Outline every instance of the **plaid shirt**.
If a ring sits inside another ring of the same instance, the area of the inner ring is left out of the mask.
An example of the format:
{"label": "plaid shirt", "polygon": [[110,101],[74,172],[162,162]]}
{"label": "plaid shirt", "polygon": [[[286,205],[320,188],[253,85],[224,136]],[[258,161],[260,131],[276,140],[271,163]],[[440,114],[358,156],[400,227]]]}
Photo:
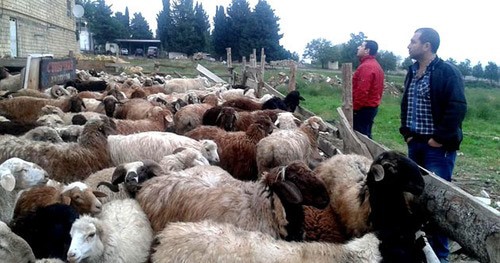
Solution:
{"label": "plaid shirt", "polygon": [[434,127],[431,108],[430,89],[430,78],[431,72],[428,66],[422,77],[418,78],[416,73],[417,68],[416,64],[412,67],[413,73],[413,77],[410,84],[408,92],[408,108],[406,122],[406,126],[414,133],[422,135],[432,135],[434,132]]}

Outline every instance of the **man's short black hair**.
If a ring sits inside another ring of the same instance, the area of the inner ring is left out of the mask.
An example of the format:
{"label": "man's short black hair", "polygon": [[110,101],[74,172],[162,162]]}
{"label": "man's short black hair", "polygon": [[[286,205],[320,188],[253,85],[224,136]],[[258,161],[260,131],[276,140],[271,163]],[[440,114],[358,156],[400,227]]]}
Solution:
{"label": "man's short black hair", "polygon": [[374,56],[375,55],[377,54],[378,50],[378,45],[376,41],[370,40],[366,40],[363,42],[367,43],[365,44],[365,48],[370,49],[369,54]]}

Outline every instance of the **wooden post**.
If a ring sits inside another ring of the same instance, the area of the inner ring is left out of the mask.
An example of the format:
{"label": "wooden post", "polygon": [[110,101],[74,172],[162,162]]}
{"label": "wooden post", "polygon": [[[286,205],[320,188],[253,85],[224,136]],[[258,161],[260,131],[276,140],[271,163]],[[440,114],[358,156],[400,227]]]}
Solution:
{"label": "wooden post", "polygon": [[234,69],[232,65],[232,58],[231,49],[229,46],[227,49],[226,47],[227,57],[227,68],[230,76],[228,81],[232,86],[234,83],[234,77],[233,73]]}
{"label": "wooden post", "polygon": [[252,67],[256,68],[257,66],[256,51],[255,47],[253,50],[253,57],[252,55],[253,60],[251,66],[252,64]]}
{"label": "wooden post", "polygon": [[342,65],[342,72],[343,92],[343,96],[342,109],[351,127],[353,126],[353,113],[352,90],[352,63],[345,63],[343,64]]}
{"label": "wooden post", "polygon": [[260,98],[262,95],[262,90],[264,86],[265,63],[265,59],[266,57],[264,52],[264,48],[261,48],[261,56],[260,75],[259,79],[258,88],[256,92],[256,96]]}
{"label": "wooden post", "polygon": [[288,92],[290,92],[296,89],[296,78],[297,64],[293,61],[291,61],[289,65],[290,67],[290,76],[288,86]]}

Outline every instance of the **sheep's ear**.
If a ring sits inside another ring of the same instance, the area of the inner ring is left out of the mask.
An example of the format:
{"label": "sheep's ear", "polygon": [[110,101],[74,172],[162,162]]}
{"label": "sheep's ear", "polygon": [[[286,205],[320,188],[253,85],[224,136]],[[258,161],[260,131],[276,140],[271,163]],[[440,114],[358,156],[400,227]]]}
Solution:
{"label": "sheep's ear", "polygon": [[168,123],[172,123],[173,121],[172,115],[167,115],[166,114],[165,119]]}
{"label": "sheep's ear", "polygon": [[384,179],[384,168],[379,164],[374,164],[376,165],[372,165],[372,166],[369,173],[373,174],[374,179],[377,183],[378,182]]}
{"label": "sheep's ear", "polygon": [[316,121],[312,121],[311,123],[311,127],[315,130],[319,130],[320,126],[319,125]]}
{"label": "sheep's ear", "polygon": [[94,190],[93,193],[96,197],[107,197],[108,195],[106,193],[99,191]]}
{"label": "sheep's ear", "polygon": [[9,192],[13,191],[15,187],[16,181],[15,177],[10,173],[6,173],[6,174],[1,175],[0,181],[0,185],[7,191]]}
{"label": "sheep's ear", "polygon": [[303,197],[300,191],[295,184],[292,183],[287,181],[281,181],[283,182],[278,182],[274,185],[273,190],[280,198],[281,199],[286,201],[292,204],[301,204],[303,201]]}

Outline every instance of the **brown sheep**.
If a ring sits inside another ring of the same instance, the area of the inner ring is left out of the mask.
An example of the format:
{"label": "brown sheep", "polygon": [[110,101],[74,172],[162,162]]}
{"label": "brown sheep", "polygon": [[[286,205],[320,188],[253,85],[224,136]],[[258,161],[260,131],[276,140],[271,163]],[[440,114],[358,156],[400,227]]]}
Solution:
{"label": "brown sheep", "polygon": [[277,119],[277,117],[278,113],[285,112],[285,111],[277,109],[270,110],[268,109],[266,110],[259,110],[251,112],[238,112],[238,118],[236,119],[235,126],[235,130],[238,131],[244,131],[253,123],[255,123],[256,119],[260,116],[268,116],[271,120],[274,123]]}
{"label": "brown sheep", "polygon": [[198,140],[203,139],[212,139],[217,143],[220,160],[219,166],[223,168],[236,178],[242,180],[256,180],[258,176],[257,174],[256,151],[256,144],[263,138],[272,133],[274,126],[268,117],[261,117],[244,132],[227,132],[219,128],[211,126],[201,126],[185,134],[187,136]]}
{"label": "brown sheep", "polygon": [[164,109],[158,106],[155,106],[148,111],[145,119],[135,120],[126,119],[124,120],[119,119],[115,119],[117,134],[125,135],[135,133],[149,131],[165,131],[170,130],[173,123],[173,114],[168,109]]}
{"label": "brown sheep", "polygon": [[115,132],[112,123],[106,119],[101,120],[92,120],[85,124],[83,131],[79,139],[78,143],[60,143],[56,144],[45,142],[30,141],[13,136],[7,135],[0,136],[0,144],[2,148],[0,152],[0,161],[4,161],[12,157],[17,157],[37,164],[47,171],[51,178],[57,181],[67,183],[83,180],[92,173],[103,169],[112,166],[111,158],[108,149],[107,136]]}
{"label": "brown sheep", "polygon": [[305,224],[306,240],[341,243],[346,242],[354,237],[359,237],[368,232],[370,228],[368,217],[370,211],[369,196],[366,181],[367,172],[369,172],[372,161],[364,156],[351,154],[347,155],[336,155],[322,162],[314,171],[317,176],[325,182],[330,198],[330,205],[322,211],[312,207],[305,207]]}
{"label": "brown sheep", "polygon": [[190,104],[183,107],[176,112],[174,116],[174,124],[176,133],[181,135],[201,125],[203,116],[205,112],[209,109],[218,105],[218,101],[217,97],[213,94],[209,94],[203,99],[201,104]]}
{"label": "brown sheep", "polygon": [[82,99],[76,96],[68,97],[56,99],[49,99],[30,97],[16,97],[4,100],[0,100],[0,115],[6,116],[12,121],[16,121],[26,123],[34,123],[38,119],[41,110],[44,106],[49,105],[57,106],[63,110],[63,112],[80,112],[84,106]]}
{"label": "brown sheep", "polygon": [[37,208],[59,203],[72,206],[77,210],[79,214],[97,214],[101,212],[102,204],[96,197],[106,197],[107,195],[99,191],[94,191],[87,185],[81,182],[75,182],[65,186],[62,185],[58,187],[48,186],[40,186],[34,187],[26,191],[22,192],[17,201],[15,206],[13,218],[21,217],[31,212],[35,212]]}

